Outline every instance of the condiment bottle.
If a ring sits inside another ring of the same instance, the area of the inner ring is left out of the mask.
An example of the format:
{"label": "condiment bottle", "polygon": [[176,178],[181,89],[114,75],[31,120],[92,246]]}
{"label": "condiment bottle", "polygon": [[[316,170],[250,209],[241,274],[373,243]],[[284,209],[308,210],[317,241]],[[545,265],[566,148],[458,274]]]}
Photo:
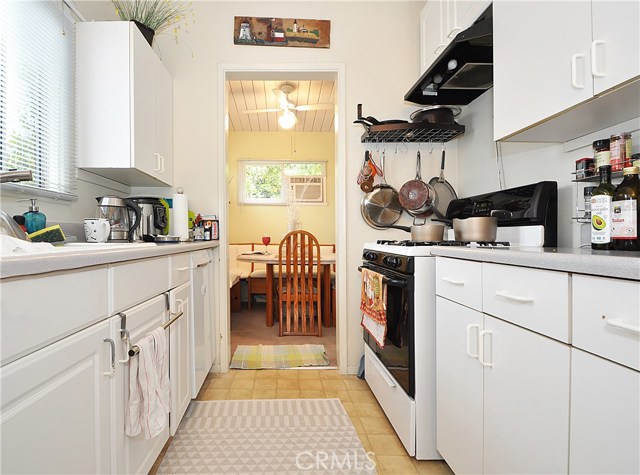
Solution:
{"label": "condiment bottle", "polygon": [[595,165],[595,169],[599,170],[601,166],[610,164],[610,159],[611,155],[610,148],[610,143],[609,139],[602,139],[593,142],[594,157]]}
{"label": "condiment bottle", "polygon": [[600,183],[592,193],[591,204],[591,247],[595,250],[607,250],[612,249],[611,236],[611,226],[610,219],[612,198],[615,191],[614,187],[611,183],[611,165],[604,165],[599,168],[600,176]]}
{"label": "condiment bottle", "polygon": [[615,250],[621,250],[636,251],[640,250],[640,241],[638,238],[638,224],[640,221],[640,179],[638,175],[640,172],[640,168],[636,167],[628,167],[623,170],[623,180],[616,189],[612,201],[612,212],[611,216],[612,228],[611,235],[613,242],[613,246]]}
{"label": "condiment bottle", "polygon": [[30,234],[45,228],[46,224],[46,215],[39,211],[39,208],[36,204],[36,199],[31,198],[29,199],[22,199],[16,201],[30,201],[31,203],[28,211],[23,214],[25,221],[25,226],[28,233]]}
{"label": "condiment bottle", "polygon": [[626,145],[623,138],[621,134],[615,134],[610,136],[610,163],[612,166],[612,172],[621,171],[623,168],[626,157]]}

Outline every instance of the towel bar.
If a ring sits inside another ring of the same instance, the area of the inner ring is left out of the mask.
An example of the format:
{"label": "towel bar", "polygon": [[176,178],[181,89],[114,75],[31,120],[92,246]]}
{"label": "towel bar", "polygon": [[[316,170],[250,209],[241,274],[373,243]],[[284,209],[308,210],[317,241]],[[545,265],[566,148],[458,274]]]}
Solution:
{"label": "towel bar", "polygon": [[[179,312],[181,313],[176,314],[172,314],[172,318],[166,323],[161,327],[164,329],[166,329],[178,319],[182,316],[183,316],[183,311]],[[128,355],[131,357],[139,353],[140,349],[137,345],[135,345],[131,347],[132,348],[128,351]]]}

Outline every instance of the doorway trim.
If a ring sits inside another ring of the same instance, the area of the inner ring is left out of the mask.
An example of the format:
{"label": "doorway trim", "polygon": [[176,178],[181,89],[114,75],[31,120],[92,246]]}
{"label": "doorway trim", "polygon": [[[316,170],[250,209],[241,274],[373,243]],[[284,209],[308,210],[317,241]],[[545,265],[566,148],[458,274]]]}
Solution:
{"label": "doorway trim", "polygon": [[346,299],[339,297],[346,295],[346,270],[344,266],[346,259],[346,178],[344,172],[346,168],[346,140],[345,121],[346,115],[345,96],[346,84],[344,63],[220,63],[218,67],[217,94],[219,117],[218,123],[224,125],[218,129],[218,170],[219,182],[218,200],[220,212],[221,231],[220,235],[218,311],[217,325],[219,336],[220,372],[228,372],[230,363],[230,307],[228,273],[228,230],[224,223],[229,223],[227,188],[229,172],[227,168],[227,149],[229,134],[228,111],[228,98],[226,92],[226,84],[227,80],[248,79],[281,79],[284,75],[289,79],[312,79],[324,78],[335,81],[337,86],[336,111],[334,122],[335,144],[335,192],[336,266],[336,326],[338,370],[343,374],[347,374],[347,324]]}

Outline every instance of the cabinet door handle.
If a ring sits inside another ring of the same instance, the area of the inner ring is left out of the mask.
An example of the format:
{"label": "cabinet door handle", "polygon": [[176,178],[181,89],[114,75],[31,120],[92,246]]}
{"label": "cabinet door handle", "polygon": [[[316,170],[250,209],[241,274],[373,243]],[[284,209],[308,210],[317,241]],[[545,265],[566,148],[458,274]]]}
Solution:
{"label": "cabinet door handle", "polygon": [[388,370],[379,363],[376,359],[372,358],[371,360],[373,363],[377,368],[379,373],[386,383],[390,388],[395,388],[396,384],[393,378],[388,374]]}
{"label": "cabinet door handle", "polygon": [[205,295],[207,291],[207,286],[204,284],[202,284],[201,289],[201,295],[204,296],[205,296]]}
{"label": "cabinet door handle", "polygon": [[181,272],[187,270],[192,269],[189,267],[180,267],[182,268],[177,268],[176,270]]}
{"label": "cabinet door handle", "polygon": [[478,351],[479,355],[478,360],[481,365],[487,367],[492,367],[494,363],[486,361],[485,356],[485,350],[484,339],[485,335],[492,335],[493,332],[487,330],[479,331],[478,340]]}
{"label": "cabinet door handle", "polygon": [[110,349],[111,359],[110,370],[106,372],[103,372],[103,375],[108,376],[112,376],[115,372],[115,343],[112,339],[108,338],[106,338],[102,341],[110,344]]}
{"label": "cabinet door handle", "polygon": [[442,52],[446,45],[445,43],[439,43],[435,49],[434,52],[434,54],[439,54]]}
{"label": "cabinet door handle", "polygon": [[495,295],[502,297],[506,299],[522,303],[527,303],[534,302],[535,299],[531,297],[525,297],[511,294],[505,291],[495,291]]}
{"label": "cabinet door handle", "polygon": [[603,316],[606,324],[615,328],[622,329],[636,334],[640,334],[640,327],[627,323],[620,319],[607,319]]}
{"label": "cabinet door handle", "polygon": [[447,34],[448,38],[453,39],[461,29],[462,28],[455,26],[457,27],[452,28],[448,35]]}
{"label": "cabinet door handle", "polygon": [[573,88],[580,89],[584,89],[584,84],[579,84],[577,76],[577,60],[584,58],[584,54],[574,54],[571,59],[571,84]]}
{"label": "cabinet door handle", "polygon": [[126,342],[126,347],[125,351],[126,359],[122,360],[117,361],[122,364],[124,364],[128,363],[130,359],[129,352],[131,348],[130,333],[128,329],[120,329],[121,337],[122,340]]}
{"label": "cabinet door handle", "polygon": [[601,72],[597,70],[597,46],[605,44],[603,40],[594,40],[591,45],[591,72],[594,77],[605,77],[605,73]]}
{"label": "cabinet door handle", "polygon": [[[476,338],[477,343],[479,340],[479,324],[470,324],[466,326],[466,354],[470,357],[478,359],[479,355],[478,353],[471,353],[471,331],[474,327],[477,331]],[[478,345],[479,347],[479,342]]]}
{"label": "cabinet door handle", "polygon": [[164,173],[165,169],[165,157],[161,155],[160,156],[160,168],[159,172],[162,173]]}
{"label": "cabinet door handle", "polygon": [[447,277],[441,277],[441,280],[454,285],[462,285],[462,287],[465,283],[466,282],[461,280],[457,280]]}
{"label": "cabinet door handle", "polygon": [[153,154],[156,159],[156,165],[153,171],[160,172],[161,168],[161,155],[157,152]]}

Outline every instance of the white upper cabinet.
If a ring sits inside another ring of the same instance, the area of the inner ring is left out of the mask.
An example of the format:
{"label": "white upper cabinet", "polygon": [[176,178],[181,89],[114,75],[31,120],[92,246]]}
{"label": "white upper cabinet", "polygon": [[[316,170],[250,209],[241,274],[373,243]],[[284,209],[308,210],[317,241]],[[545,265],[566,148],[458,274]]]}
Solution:
{"label": "white upper cabinet", "polygon": [[420,15],[421,55],[421,73],[428,69],[457,34],[471,26],[475,21],[492,2],[487,0],[428,0]]}
{"label": "white upper cabinet", "polygon": [[640,3],[623,1],[582,0],[558,2],[524,1],[520,2],[495,2],[493,6],[494,24],[494,136],[496,140],[511,139],[525,141],[566,141],[638,116],[638,93],[639,87],[635,84],[600,97],[602,93],[640,76],[640,37],[637,26],[640,10]]}
{"label": "white upper cabinet", "polygon": [[172,103],[172,80],[165,67],[134,24],[130,22],[86,22],[77,24],[77,118],[79,167],[132,186],[154,186],[171,185],[173,180]]}

